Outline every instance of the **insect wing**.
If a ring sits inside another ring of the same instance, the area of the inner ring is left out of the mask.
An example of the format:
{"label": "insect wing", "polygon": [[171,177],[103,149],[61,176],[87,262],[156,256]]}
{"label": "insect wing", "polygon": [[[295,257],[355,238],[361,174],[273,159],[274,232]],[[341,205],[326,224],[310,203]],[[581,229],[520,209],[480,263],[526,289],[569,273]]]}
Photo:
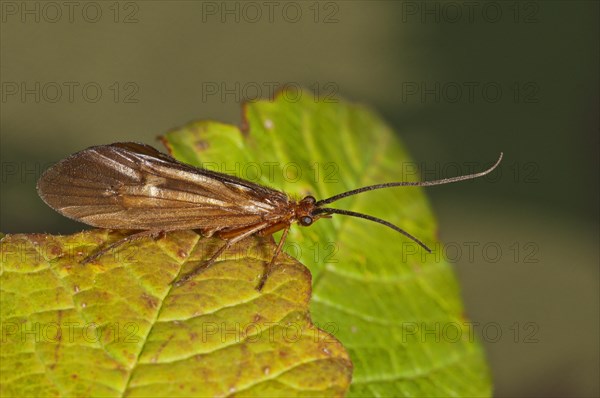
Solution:
{"label": "insect wing", "polygon": [[289,205],[289,199],[284,193],[228,175],[193,167],[182,163],[148,145],[133,143],[118,143],[89,148],[68,157],[47,170],[38,182],[38,193],[48,205],[67,217],[101,228],[124,229],[200,229],[214,231],[238,228],[272,219],[276,220]]}

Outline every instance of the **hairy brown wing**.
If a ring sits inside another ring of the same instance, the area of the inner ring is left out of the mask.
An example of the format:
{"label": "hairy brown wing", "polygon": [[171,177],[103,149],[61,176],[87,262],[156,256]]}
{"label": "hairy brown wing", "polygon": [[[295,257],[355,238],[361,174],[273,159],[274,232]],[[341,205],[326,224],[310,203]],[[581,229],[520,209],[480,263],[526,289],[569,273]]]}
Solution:
{"label": "hairy brown wing", "polygon": [[68,217],[96,227],[116,229],[201,229],[213,231],[241,227],[267,220],[277,220],[288,207],[289,199],[284,193],[228,175],[193,167],[182,163],[148,145],[135,143],[117,143],[109,145],[92,147],[76,153],[54,165],[43,174],[37,185],[39,195],[49,206]]}

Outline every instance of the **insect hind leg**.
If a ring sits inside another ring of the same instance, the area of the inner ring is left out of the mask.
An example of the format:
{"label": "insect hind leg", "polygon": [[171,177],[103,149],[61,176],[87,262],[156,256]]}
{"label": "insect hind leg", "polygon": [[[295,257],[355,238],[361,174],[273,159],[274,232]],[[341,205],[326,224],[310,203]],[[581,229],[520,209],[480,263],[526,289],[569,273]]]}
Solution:
{"label": "insect hind leg", "polygon": [[98,250],[92,254],[83,259],[80,263],[82,264],[86,264],[96,260],[105,254],[114,249],[120,246],[129,242],[141,239],[147,237],[151,237],[154,239],[165,237],[166,231],[162,230],[145,230],[140,232],[134,233],[123,238]]}

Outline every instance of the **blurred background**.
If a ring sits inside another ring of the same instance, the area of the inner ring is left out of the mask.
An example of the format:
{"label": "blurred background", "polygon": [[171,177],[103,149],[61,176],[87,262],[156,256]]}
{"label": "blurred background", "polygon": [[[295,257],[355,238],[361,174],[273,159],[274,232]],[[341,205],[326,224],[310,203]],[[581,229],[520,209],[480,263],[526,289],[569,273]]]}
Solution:
{"label": "blurred background", "polygon": [[38,198],[34,184],[43,170],[54,162],[88,146],[123,141],[139,141],[160,146],[155,137],[194,119],[211,119],[240,124],[240,101],[270,96],[275,86],[286,83],[308,87],[319,97],[340,96],[372,106],[398,133],[427,179],[458,174],[492,162],[502,150],[506,157],[497,175],[486,180],[427,189],[438,219],[446,256],[455,263],[467,311],[490,359],[496,396],[599,396],[599,262],[598,255],[599,151],[598,79],[599,61],[598,1],[459,2],[417,1],[228,2],[210,1],[40,2],[1,1],[1,177],[0,230],[5,233],[31,232],[70,233],[87,227],[61,217]]}

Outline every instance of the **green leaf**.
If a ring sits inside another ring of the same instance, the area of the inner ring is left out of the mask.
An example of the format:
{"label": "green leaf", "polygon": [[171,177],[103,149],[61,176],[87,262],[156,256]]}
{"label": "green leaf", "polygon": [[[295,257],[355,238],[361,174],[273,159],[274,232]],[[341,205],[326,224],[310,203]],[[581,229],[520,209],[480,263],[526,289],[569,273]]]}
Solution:
{"label": "green leaf", "polygon": [[[457,283],[450,266],[440,253],[436,238],[437,225],[421,188],[405,187],[370,192],[340,200],[331,206],[373,215],[394,223],[425,242],[434,252],[429,255],[411,241],[388,228],[364,220],[336,215],[329,219],[320,220],[310,227],[293,226],[284,249],[309,267],[313,278],[311,313],[315,323],[335,334],[349,351],[355,368],[349,396],[488,396],[492,393],[489,372],[481,347],[474,339],[472,326],[464,316]],[[184,162],[231,174],[276,188],[298,198],[309,194],[321,199],[355,188],[389,181],[416,180],[417,176],[410,158],[397,136],[376,114],[363,106],[337,100],[317,101],[310,92],[285,89],[272,101],[259,101],[245,104],[243,130],[231,125],[208,121],[200,121],[168,133],[162,140],[174,156]]]}
{"label": "green leaf", "polygon": [[55,236],[38,234],[7,235],[1,240],[0,297],[0,320],[2,333],[0,396],[228,396],[342,396],[347,391],[352,367],[346,351],[337,340],[311,323],[308,308],[310,293],[310,275],[305,267],[290,257],[282,256],[261,294],[255,287],[275,247],[271,241],[259,237],[246,240],[221,256],[218,262],[186,284],[175,288],[169,283],[179,274],[204,261],[223,242],[218,239],[202,239],[192,231],[173,232],[158,240],[143,239],[120,246],[92,263],[81,265],[80,261],[102,245],[116,241],[125,235],[115,231],[93,230],[69,236]]}

